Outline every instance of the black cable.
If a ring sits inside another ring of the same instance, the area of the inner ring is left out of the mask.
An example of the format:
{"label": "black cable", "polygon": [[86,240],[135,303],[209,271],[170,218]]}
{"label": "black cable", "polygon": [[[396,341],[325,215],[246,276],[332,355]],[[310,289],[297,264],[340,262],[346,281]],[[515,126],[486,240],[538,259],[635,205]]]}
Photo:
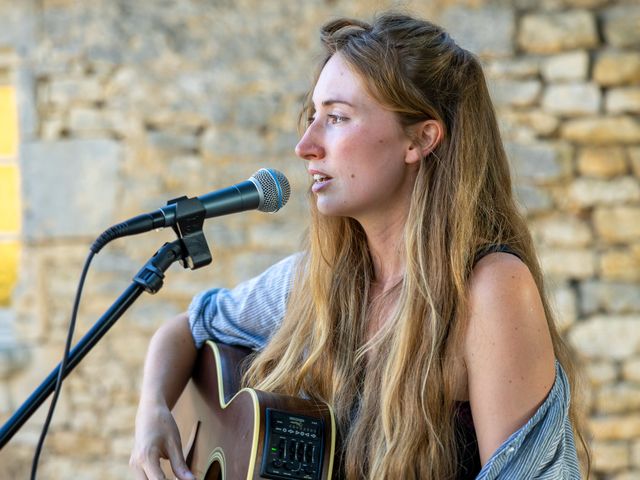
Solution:
{"label": "black cable", "polygon": [[49,409],[36,449],[33,459],[30,480],[35,480],[39,459],[42,449],[61,389],[71,347],[73,335],[75,328],[77,315],[82,291],[88,270],[95,253],[91,250],[86,259],[79,281],[73,306],[72,314],[62,360],[60,364],[56,385]]}

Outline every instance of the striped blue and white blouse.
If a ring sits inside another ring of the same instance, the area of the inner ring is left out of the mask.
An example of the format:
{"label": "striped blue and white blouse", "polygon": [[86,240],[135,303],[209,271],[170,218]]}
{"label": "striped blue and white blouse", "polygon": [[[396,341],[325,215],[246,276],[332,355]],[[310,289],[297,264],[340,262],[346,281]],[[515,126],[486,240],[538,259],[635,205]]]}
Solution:
{"label": "striped blue and white blouse", "polygon": [[[211,289],[195,296],[189,307],[189,321],[195,344],[199,349],[207,339],[231,345],[239,345],[258,350],[262,349],[279,326],[283,319],[296,265],[301,253],[288,257],[269,268],[262,274],[231,289]],[[514,433],[500,446],[481,470],[476,478],[480,480],[502,479],[517,480],[547,479],[552,480],[580,479],[580,475],[573,432],[569,417],[570,391],[567,377],[561,365],[556,361],[556,379],[546,399],[526,424]]]}

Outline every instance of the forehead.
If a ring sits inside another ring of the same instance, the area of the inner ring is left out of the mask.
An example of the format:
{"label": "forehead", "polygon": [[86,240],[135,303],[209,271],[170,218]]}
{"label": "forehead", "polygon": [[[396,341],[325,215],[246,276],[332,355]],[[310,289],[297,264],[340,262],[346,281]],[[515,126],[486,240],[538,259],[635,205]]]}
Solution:
{"label": "forehead", "polygon": [[354,104],[373,100],[368,94],[364,84],[361,78],[349,65],[339,53],[335,53],[325,65],[322,70],[313,91],[313,101],[316,106],[329,99],[334,100],[339,99]]}

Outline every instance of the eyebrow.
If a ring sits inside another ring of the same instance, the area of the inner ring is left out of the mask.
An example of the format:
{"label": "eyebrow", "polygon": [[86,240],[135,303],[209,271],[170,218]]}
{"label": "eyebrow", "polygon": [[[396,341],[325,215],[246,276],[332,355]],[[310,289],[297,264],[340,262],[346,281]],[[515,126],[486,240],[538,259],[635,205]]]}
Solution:
{"label": "eyebrow", "polygon": [[351,103],[345,100],[339,99],[328,99],[321,102],[321,105],[325,107],[330,106],[336,104],[344,104],[351,107],[355,106]]}

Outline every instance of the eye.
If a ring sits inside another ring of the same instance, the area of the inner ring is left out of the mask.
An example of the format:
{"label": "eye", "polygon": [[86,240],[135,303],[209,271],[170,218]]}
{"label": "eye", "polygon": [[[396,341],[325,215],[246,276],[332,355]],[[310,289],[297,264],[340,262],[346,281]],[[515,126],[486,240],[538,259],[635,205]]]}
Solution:
{"label": "eye", "polygon": [[330,114],[326,116],[329,118],[329,123],[333,124],[337,124],[342,123],[347,120],[347,117],[337,114]]}

